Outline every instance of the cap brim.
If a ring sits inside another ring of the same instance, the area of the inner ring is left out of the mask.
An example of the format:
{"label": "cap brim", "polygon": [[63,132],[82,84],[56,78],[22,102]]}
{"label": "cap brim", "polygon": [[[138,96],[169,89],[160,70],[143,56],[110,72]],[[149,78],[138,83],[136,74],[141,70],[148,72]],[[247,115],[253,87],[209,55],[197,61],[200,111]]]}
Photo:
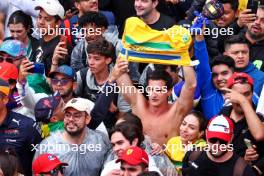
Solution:
{"label": "cap brim", "polygon": [[42,170],[38,173],[37,174],[41,173],[45,173],[49,172],[55,168],[61,165],[62,166],[69,166],[67,165],[69,164],[65,163],[60,162],[60,163],[49,164],[47,168],[46,166],[46,168]]}
{"label": "cap brim", "polygon": [[137,160],[130,157],[131,158],[127,158],[123,157],[122,159],[122,157],[118,159],[117,158],[116,163],[123,161],[129,164],[130,165],[134,165],[132,166],[137,165],[139,164],[142,163],[148,164],[146,163],[145,162],[141,160]]}
{"label": "cap brim", "polygon": [[45,12],[51,16],[55,16],[58,15],[62,20],[61,16],[56,13],[53,12],[53,10],[51,10],[42,6],[43,5],[39,5],[35,7],[35,10],[39,10],[43,9]]}
{"label": "cap brim", "polygon": [[212,132],[207,132],[207,136],[206,137],[207,139],[216,138],[221,139],[227,142],[230,142],[232,137],[232,135],[219,132],[214,132],[210,131]]}

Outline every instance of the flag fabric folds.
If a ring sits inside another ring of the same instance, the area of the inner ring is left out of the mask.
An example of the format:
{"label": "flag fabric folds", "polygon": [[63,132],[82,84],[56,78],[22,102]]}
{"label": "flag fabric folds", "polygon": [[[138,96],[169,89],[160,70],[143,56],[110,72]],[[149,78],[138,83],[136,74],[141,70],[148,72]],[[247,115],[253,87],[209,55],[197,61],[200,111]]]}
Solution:
{"label": "flag fabric folds", "polygon": [[120,53],[121,60],[127,57],[129,61],[134,62],[151,63],[158,64],[177,65],[181,65],[186,66],[191,65],[191,60],[188,51],[192,39],[189,30],[186,29],[180,26],[176,25],[166,30],[160,31],[152,29],[140,19],[136,17],[131,17],[126,20],[125,28],[122,40],[123,47]]}

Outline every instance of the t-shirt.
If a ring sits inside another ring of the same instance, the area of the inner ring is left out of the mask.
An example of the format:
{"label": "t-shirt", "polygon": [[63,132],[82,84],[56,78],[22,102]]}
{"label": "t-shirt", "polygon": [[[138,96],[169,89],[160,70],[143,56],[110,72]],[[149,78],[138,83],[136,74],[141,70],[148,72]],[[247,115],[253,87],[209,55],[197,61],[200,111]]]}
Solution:
{"label": "t-shirt", "polygon": [[[189,176],[233,176],[234,168],[235,165],[237,160],[240,157],[234,153],[232,157],[227,161],[220,163],[215,162],[209,159],[205,152],[202,152],[200,156],[194,161],[195,163],[198,167],[197,169],[194,169],[194,167],[188,167],[188,162],[190,154],[188,151],[183,161],[183,169],[184,171],[189,173]],[[247,165],[246,168],[245,168],[242,176],[253,176],[255,175],[253,171],[249,165]],[[183,176],[184,176],[188,173],[184,173]]]}
{"label": "t-shirt", "polygon": [[167,29],[171,27],[176,24],[176,23],[173,18],[162,13],[160,13],[160,18],[155,23],[151,24],[148,25],[153,29],[161,31],[162,30]]}
{"label": "t-shirt", "polygon": [[[250,140],[251,140],[252,144],[256,145],[258,154],[259,154],[259,158],[262,158],[264,155],[264,149],[263,151],[264,146],[264,142],[257,142],[254,138],[249,130],[247,123],[245,118],[244,118],[237,122],[234,122],[234,120],[232,120],[234,124],[234,136],[232,141],[235,153],[242,157],[244,157],[247,147],[245,144],[244,139],[246,138]],[[219,114],[222,114],[226,116],[226,117],[230,117],[231,112],[232,110],[232,106],[227,106],[223,108]],[[259,117],[262,122],[264,121],[264,119],[260,117]]]}
{"label": "t-shirt", "polygon": [[110,149],[111,145],[109,139],[102,132],[92,130],[88,128],[83,141],[80,145],[76,144],[72,144],[65,140],[63,136],[63,132],[59,131],[52,133],[49,137],[42,141],[40,145],[38,146],[38,150],[36,151],[35,158],[41,154],[48,153],[56,155],[61,161],[69,164],[65,171],[65,175],[72,176],[98,176],[100,172],[104,162],[107,153]]}
{"label": "t-shirt", "polygon": [[[42,38],[40,40],[40,45],[37,49],[36,53],[36,57],[35,61],[40,63],[44,63],[45,67],[45,73],[47,76],[49,72],[51,67],[53,54],[56,47],[60,41],[61,36],[57,36],[47,42]],[[66,55],[64,59],[60,59],[58,64],[59,66],[64,64],[69,65],[70,65],[70,57],[72,49],[70,45],[68,43],[67,47],[68,51],[68,55]]]}

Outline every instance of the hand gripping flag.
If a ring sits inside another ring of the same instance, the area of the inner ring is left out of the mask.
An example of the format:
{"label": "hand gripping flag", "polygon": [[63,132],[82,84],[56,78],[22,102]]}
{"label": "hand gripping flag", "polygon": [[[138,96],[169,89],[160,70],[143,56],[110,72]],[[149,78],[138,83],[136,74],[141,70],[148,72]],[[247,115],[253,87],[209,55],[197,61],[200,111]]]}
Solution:
{"label": "hand gripping flag", "polygon": [[131,17],[126,20],[125,28],[122,40],[123,47],[120,54],[121,59],[129,58],[127,59],[132,62],[152,63],[157,64],[180,65],[188,66],[191,65],[191,62],[188,50],[192,40],[189,31],[181,26],[175,25],[167,30],[159,31],[152,29],[140,19],[136,17]]}

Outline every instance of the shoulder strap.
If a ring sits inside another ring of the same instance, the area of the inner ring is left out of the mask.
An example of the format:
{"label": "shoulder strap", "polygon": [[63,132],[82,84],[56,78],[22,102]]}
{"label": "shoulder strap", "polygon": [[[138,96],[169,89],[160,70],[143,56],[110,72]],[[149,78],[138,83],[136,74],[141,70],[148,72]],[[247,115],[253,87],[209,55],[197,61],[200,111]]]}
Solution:
{"label": "shoulder strap", "polygon": [[80,74],[82,82],[82,92],[84,93],[85,92],[85,88],[87,83],[86,84],[86,79],[88,68],[89,67],[85,67],[85,68],[80,69]]}
{"label": "shoulder strap", "polygon": [[65,32],[65,34],[70,45],[73,46],[72,43],[71,33],[70,20],[69,19],[65,19],[64,21],[64,25],[66,29]]}
{"label": "shoulder strap", "polygon": [[247,165],[247,163],[240,157],[239,157],[236,162],[234,166],[233,175],[234,176],[242,176],[245,169]]}
{"label": "shoulder strap", "polygon": [[88,68],[86,67],[81,69],[80,70],[80,74],[83,85],[87,84],[86,83],[86,79]]}

